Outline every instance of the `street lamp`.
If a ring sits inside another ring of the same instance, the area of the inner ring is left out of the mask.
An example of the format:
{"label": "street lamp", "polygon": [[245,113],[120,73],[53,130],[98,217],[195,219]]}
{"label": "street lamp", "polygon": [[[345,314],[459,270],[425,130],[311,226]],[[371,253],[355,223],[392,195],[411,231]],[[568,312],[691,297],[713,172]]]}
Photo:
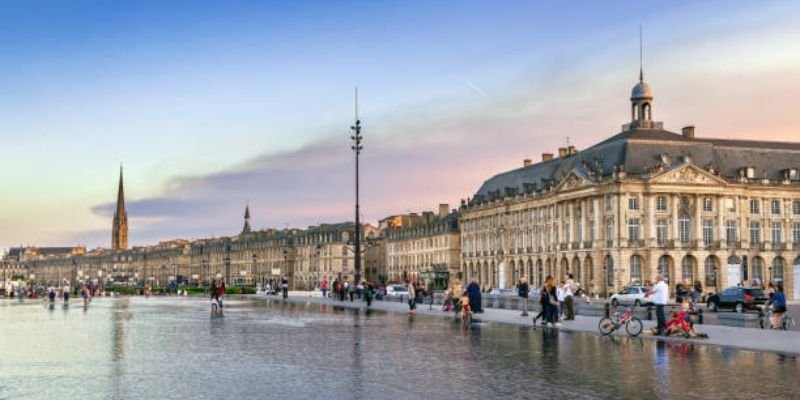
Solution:
{"label": "street lamp", "polygon": [[351,129],[353,132],[351,139],[354,143],[351,147],[355,155],[355,230],[354,273],[355,277],[354,282],[357,285],[360,281],[361,267],[360,263],[361,259],[361,231],[360,222],[359,199],[359,157],[360,153],[363,149],[361,142],[363,138],[361,135],[361,126],[358,114],[358,91],[356,87],[355,92],[355,122]]}

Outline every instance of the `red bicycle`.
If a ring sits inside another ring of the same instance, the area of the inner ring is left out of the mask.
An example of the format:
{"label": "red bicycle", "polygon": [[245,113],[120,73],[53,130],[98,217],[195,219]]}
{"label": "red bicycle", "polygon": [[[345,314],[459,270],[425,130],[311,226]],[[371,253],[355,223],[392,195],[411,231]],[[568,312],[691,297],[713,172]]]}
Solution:
{"label": "red bicycle", "polygon": [[598,325],[601,335],[605,336],[610,335],[615,331],[624,325],[629,336],[634,337],[638,336],[642,331],[643,325],[641,320],[633,316],[633,309],[631,308],[621,315],[617,309],[610,317],[605,317],[600,320]]}

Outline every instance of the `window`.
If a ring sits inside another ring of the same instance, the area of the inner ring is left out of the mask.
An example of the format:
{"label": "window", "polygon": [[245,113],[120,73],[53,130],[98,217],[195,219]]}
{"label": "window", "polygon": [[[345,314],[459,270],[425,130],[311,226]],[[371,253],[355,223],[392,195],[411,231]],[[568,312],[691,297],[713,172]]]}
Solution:
{"label": "window", "polygon": [[583,241],[583,225],[582,221],[579,220],[577,223],[576,232],[576,241],[581,242],[579,241]]}
{"label": "window", "polygon": [[657,241],[658,245],[664,245],[667,240],[667,234],[668,230],[667,225],[667,219],[658,219],[656,225],[656,231]]}
{"label": "window", "polygon": [[707,246],[712,244],[713,240],[713,221],[711,220],[704,220],[703,223],[703,240],[705,245]]}
{"label": "window", "polygon": [[771,211],[773,215],[780,215],[781,213],[781,201],[779,200],[772,200],[771,203]]}
{"label": "window", "polygon": [[737,240],[737,230],[736,221],[732,220],[728,220],[727,222],[726,220],[726,236],[727,242],[728,244],[732,244],[736,242]]}
{"label": "window", "polygon": [[703,211],[708,212],[712,212],[713,210],[713,202],[711,198],[704,198],[703,201]]}
{"label": "window", "polygon": [[761,238],[760,223],[756,221],[752,221],[751,223],[750,221],[750,240],[751,244],[756,244],[761,242]]}
{"label": "window", "polygon": [[691,218],[686,214],[682,214],[679,219],[679,239],[681,243],[688,243],[691,239]]}
{"label": "window", "polygon": [[631,258],[631,283],[641,283],[642,276],[641,263],[641,257],[638,255],[633,255]]}
{"label": "window", "polygon": [[611,211],[612,209],[612,196],[610,195],[606,195],[605,197],[606,209],[607,211]]}
{"label": "window", "polygon": [[607,219],[606,230],[606,240],[610,241],[614,239],[614,223],[613,219],[609,219],[608,221]]}
{"label": "window", "polygon": [[632,210],[639,210],[639,198],[636,196],[631,196],[633,197],[629,197],[629,209]]}
{"label": "window", "polygon": [[760,204],[759,200],[750,200],[750,213],[753,214],[760,214]]}
{"label": "window", "polygon": [[694,264],[692,256],[687,256],[683,258],[682,267],[682,278],[684,281],[693,282],[693,268]]}
{"label": "window", "polygon": [[567,243],[571,242],[571,227],[570,223],[566,223],[565,226],[565,232],[564,238],[565,236],[565,242]]}
{"label": "window", "polygon": [[706,275],[705,282],[706,286],[710,286],[712,287],[716,286],[716,282],[717,270],[716,261],[714,256],[708,256],[705,261],[705,271]]}
{"label": "window", "polygon": [[656,199],[656,210],[659,211],[666,211],[667,209],[667,204],[666,197],[664,196],[658,196]]}
{"label": "window", "polygon": [[681,198],[681,206],[684,207],[689,207],[689,198],[685,196],[684,196],[682,197]]}
{"label": "window", "polygon": [[590,214],[593,214],[595,210],[594,199],[590,199],[589,202],[589,210]]}
{"label": "window", "polygon": [[773,264],[772,279],[777,283],[782,283],[784,274],[784,265],[783,258],[777,257],[773,260]]}
{"label": "window", "polygon": [[589,225],[589,241],[592,241],[592,243],[595,239],[596,234],[595,233],[595,222],[596,221],[592,220]]}
{"label": "window", "polygon": [[665,282],[669,282],[670,260],[669,256],[664,255],[659,258],[658,265],[658,273],[664,277]]}
{"label": "window", "polygon": [[777,222],[773,222],[772,225],[771,236],[771,240],[773,244],[780,244],[782,241],[782,228],[781,223]]}
{"label": "window", "polygon": [[792,206],[793,214],[796,215],[800,215],[800,201],[796,200],[794,202],[793,200]]}
{"label": "window", "polygon": [[571,216],[571,206],[568,204],[567,204],[564,205],[566,218]]}
{"label": "window", "polygon": [[792,226],[792,234],[793,240],[792,240],[794,244],[800,244],[800,223],[795,222]]}
{"label": "window", "polygon": [[757,256],[752,259],[752,275],[753,279],[757,279],[759,281],[763,282],[763,259]]}
{"label": "window", "polygon": [[633,218],[628,220],[628,234],[629,240],[638,241],[640,237],[640,220],[637,218]]}

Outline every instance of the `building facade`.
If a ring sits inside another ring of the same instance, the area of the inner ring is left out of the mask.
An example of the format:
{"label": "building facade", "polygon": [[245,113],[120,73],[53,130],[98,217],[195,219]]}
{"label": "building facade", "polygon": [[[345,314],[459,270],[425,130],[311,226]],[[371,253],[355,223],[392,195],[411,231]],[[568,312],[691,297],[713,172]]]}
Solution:
{"label": "building facade", "polygon": [[421,218],[408,218],[412,222],[405,226],[390,228],[385,231],[386,243],[387,275],[390,282],[401,282],[412,280],[429,283],[435,288],[440,289],[446,288],[453,280],[461,278],[461,244],[459,228],[459,213],[455,210],[449,210],[449,205],[441,203],[439,213],[427,212],[423,213]]}
{"label": "building facade", "polygon": [[665,131],[661,123],[652,120],[653,89],[640,78],[631,95],[631,123],[623,125],[622,132],[580,152],[573,147],[559,149],[558,157],[545,153],[538,164],[525,159],[522,168],[502,173],[486,181],[461,211],[462,271],[467,278],[475,278],[487,287],[512,287],[520,275],[528,276],[539,286],[548,274],[560,279],[571,272],[588,292],[602,295],[630,284],[653,280],[657,272],[665,276],[673,289],[677,282],[702,282],[707,292],[717,292],[730,286],[770,281],[783,282],[788,298],[800,299],[800,256],[800,143],[697,138],[694,127],[685,127],[680,134]]}

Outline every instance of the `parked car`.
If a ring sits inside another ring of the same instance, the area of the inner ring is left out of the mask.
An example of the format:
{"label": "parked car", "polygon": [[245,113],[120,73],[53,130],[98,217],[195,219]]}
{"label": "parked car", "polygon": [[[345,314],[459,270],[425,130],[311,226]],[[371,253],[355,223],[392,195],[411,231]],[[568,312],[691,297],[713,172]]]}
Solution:
{"label": "parked car", "polygon": [[401,296],[408,297],[408,287],[405,285],[386,285],[386,297],[399,297]]}
{"label": "parked car", "polygon": [[642,286],[631,286],[623,289],[617,293],[613,294],[610,299],[611,304],[615,307],[620,304],[639,306],[653,305],[651,298],[646,298],[647,288]]}
{"label": "parked car", "polygon": [[756,288],[730,287],[721,292],[710,296],[707,301],[707,310],[714,312],[724,309],[730,309],[740,313],[746,310],[756,309],[760,305],[765,304],[768,300],[763,289]]}
{"label": "parked car", "polygon": [[490,290],[489,295],[504,296],[506,297],[511,296],[517,296],[518,294],[517,290],[513,289],[495,288],[494,288]]}

